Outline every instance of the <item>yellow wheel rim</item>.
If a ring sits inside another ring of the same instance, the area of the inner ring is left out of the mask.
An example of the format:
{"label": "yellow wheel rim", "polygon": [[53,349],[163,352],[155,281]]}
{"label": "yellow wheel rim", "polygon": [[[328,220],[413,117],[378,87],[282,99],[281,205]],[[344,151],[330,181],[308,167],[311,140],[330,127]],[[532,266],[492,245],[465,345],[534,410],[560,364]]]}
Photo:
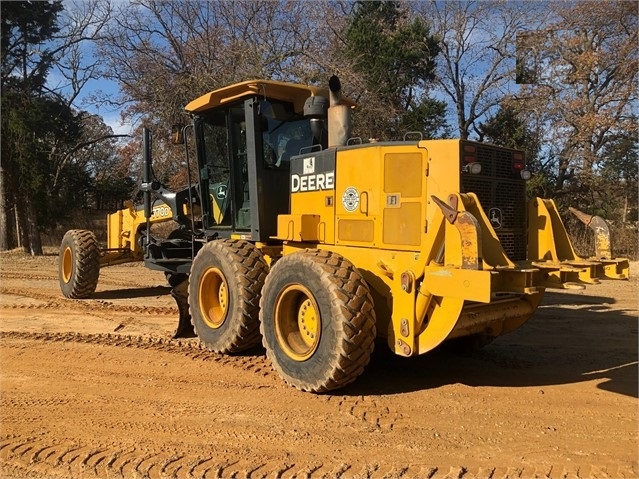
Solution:
{"label": "yellow wheel rim", "polygon": [[73,269],[73,258],[72,251],[70,247],[66,247],[63,252],[61,262],[61,269],[62,279],[65,284],[70,282]]}
{"label": "yellow wheel rim", "polygon": [[200,279],[198,291],[198,305],[204,322],[211,328],[219,328],[224,322],[227,315],[229,304],[229,297],[228,286],[222,273],[218,268],[208,268]]}
{"label": "yellow wheel rim", "polygon": [[284,352],[292,359],[298,361],[304,361],[311,357],[318,347],[321,334],[321,318],[318,306],[309,290],[301,285],[296,284],[286,287],[279,295],[276,301],[275,312],[275,329],[277,341]]}

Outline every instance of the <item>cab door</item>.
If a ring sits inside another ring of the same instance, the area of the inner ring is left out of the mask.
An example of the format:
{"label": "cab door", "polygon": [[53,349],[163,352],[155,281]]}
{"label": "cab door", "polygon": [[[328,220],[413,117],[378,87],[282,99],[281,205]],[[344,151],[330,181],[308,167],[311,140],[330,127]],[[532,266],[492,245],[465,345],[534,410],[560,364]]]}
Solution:
{"label": "cab door", "polygon": [[205,199],[208,195],[209,201],[202,200],[203,228],[215,230],[223,237],[229,237],[232,231],[249,231],[251,221],[248,203],[248,164],[245,112],[243,102],[221,109],[217,109],[197,118],[195,122],[198,163],[201,189]]}

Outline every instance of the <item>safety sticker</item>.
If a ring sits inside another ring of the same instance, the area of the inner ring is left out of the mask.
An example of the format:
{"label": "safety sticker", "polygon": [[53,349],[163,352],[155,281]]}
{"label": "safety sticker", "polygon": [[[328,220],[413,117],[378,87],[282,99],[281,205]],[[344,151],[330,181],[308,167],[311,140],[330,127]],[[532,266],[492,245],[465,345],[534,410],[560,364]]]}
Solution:
{"label": "safety sticker", "polygon": [[345,191],[342,196],[342,203],[346,211],[351,212],[355,211],[358,208],[360,199],[358,190],[354,187],[348,187]]}

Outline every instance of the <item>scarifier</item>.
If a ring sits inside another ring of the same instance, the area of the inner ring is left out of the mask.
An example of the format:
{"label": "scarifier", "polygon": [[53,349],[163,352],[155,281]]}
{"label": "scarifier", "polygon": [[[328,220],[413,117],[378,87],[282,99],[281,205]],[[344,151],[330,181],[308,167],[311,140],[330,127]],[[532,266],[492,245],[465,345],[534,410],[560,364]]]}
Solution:
{"label": "scarifier", "polygon": [[[628,279],[628,260],[613,257],[606,222],[575,210],[575,214],[595,231],[597,250],[592,258],[577,257],[553,201],[538,197],[526,202],[525,183],[530,176],[521,151],[466,140],[426,140],[412,134],[397,142],[367,142],[349,137],[353,102],[342,96],[339,78],[331,77],[328,89],[267,80],[246,81],[210,92],[186,105],[193,123],[175,131],[176,143],[185,143],[186,164],[190,165],[188,138],[194,138],[198,182],[172,193],[152,179],[150,133],[144,131],[144,205],[129,205],[108,217],[107,246],[101,249],[92,231],[72,230],[65,235],[60,250],[60,286],[68,298],[88,298],[96,289],[100,267],[141,260],[147,267],[165,272],[181,312],[176,337],[196,334],[209,349],[221,353],[236,353],[263,344],[275,370],[290,384],[305,391],[322,392],[337,389],[354,381],[368,364],[376,338],[382,337],[396,355],[411,356],[426,353],[446,341],[457,340],[479,347],[520,326],[533,315],[546,288],[582,288],[603,278]],[[177,226],[167,239],[153,237],[152,224],[172,220]]]}

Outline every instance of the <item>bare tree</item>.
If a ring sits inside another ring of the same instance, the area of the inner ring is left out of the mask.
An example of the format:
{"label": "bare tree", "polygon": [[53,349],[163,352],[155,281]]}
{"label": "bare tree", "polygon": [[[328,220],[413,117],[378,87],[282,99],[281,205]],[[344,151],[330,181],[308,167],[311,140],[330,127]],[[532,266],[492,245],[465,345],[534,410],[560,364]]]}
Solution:
{"label": "bare tree", "polygon": [[[142,0],[136,2],[117,4],[114,18],[98,42],[101,57],[107,60],[103,75],[120,85],[120,97],[102,99],[121,109],[121,114],[133,124],[155,128],[154,155],[156,171],[170,183],[187,179],[171,165],[178,164],[174,148],[164,145],[170,125],[187,122],[183,107],[191,100],[214,89],[236,82],[256,78],[265,78],[293,81],[326,82],[329,74],[320,77],[318,64],[325,58],[325,45],[334,43],[331,39],[334,34],[328,25],[336,7],[328,2],[301,2],[290,0],[259,2],[248,0],[209,2]],[[135,162],[134,146],[124,150],[130,161]]]}
{"label": "bare tree", "polygon": [[147,116],[147,121],[164,125],[173,123],[182,116],[184,105],[193,98],[226,84],[257,77],[287,80],[296,77],[297,59],[306,54],[310,29],[306,15],[308,9],[305,3],[292,1],[260,2],[242,0],[231,2],[205,2],[144,0],[134,3],[120,4],[113,22],[100,42],[101,53],[108,61],[107,76],[120,84],[122,95],[118,100],[125,108],[125,116]]}
{"label": "bare tree", "polygon": [[79,108],[78,97],[85,89],[88,83],[99,78],[101,61],[93,47],[95,42],[101,35],[112,14],[112,6],[109,0],[74,0],[65,3],[65,9],[60,14],[58,20],[62,30],[51,39],[56,46],[52,53],[55,62],[55,69],[58,74],[57,81],[50,81],[47,87],[49,92],[58,96],[65,104]]}
{"label": "bare tree", "polygon": [[595,179],[613,145],[626,138],[635,138],[638,132],[636,117],[638,68],[637,35],[637,8],[633,2],[579,2],[575,4],[552,4],[557,19],[530,38],[536,52],[534,83],[523,86],[517,98],[521,111],[528,112],[528,118],[535,121],[544,134],[548,164],[554,167],[555,192],[559,194],[582,189],[592,203],[596,203]]}
{"label": "bare tree", "polygon": [[438,65],[438,85],[453,107],[460,138],[466,138],[478,131],[479,121],[496,110],[503,97],[516,91],[515,76],[515,50],[517,33],[529,29],[535,29],[544,19],[543,5],[532,2],[526,3],[490,0],[484,1],[450,1],[440,2],[434,0],[428,3],[414,3],[415,10],[430,20],[435,34],[439,36],[441,49]]}

